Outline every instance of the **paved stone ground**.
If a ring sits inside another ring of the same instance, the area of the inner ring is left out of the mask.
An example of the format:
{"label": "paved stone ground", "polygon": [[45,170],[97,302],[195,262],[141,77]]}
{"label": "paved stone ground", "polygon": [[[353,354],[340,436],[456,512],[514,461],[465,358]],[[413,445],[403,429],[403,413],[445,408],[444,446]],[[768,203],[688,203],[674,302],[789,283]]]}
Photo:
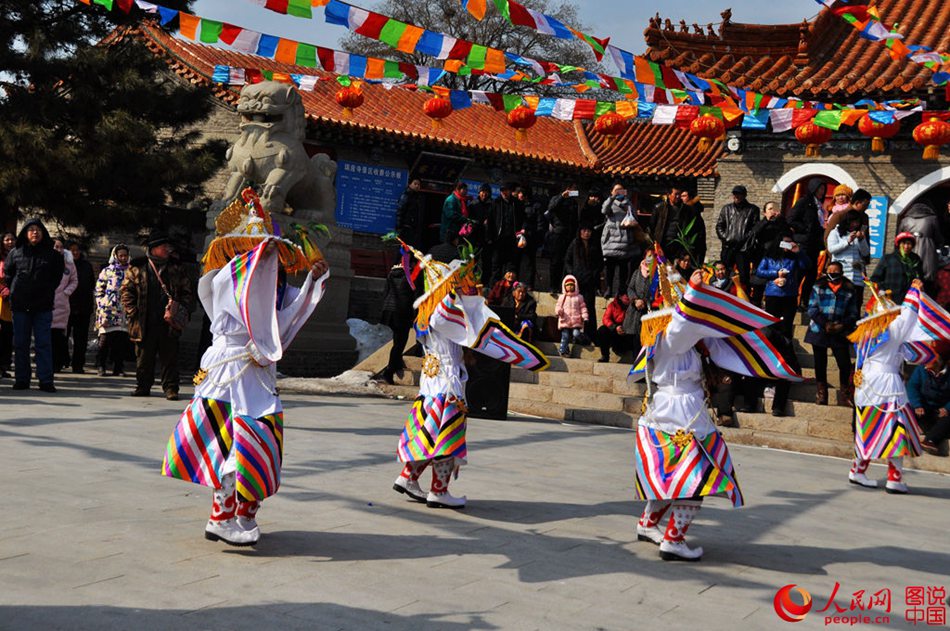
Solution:
{"label": "paved stone ground", "polygon": [[[4,492],[0,539],[0,629],[18,629],[602,629],[666,628],[759,629],[791,627],[777,618],[772,603],[777,588],[793,582],[810,591],[822,608],[837,581],[841,586],[836,602],[847,608],[852,591],[893,589],[893,623],[880,628],[902,628],[905,585],[946,585],[950,561],[947,526],[950,479],[934,473],[907,473],[914,495],[900,498],[847,485],[845,461],[737,446],[732,449],[749,506],[734,511],[720,498],[708,500],[689,536],[707,550],[701,564],[676,564],[660,562],[655,546],[635,542],[635,518],[643,504],[633,499],[633,432],[594,426],[571,426],[523,418],[506,421],[470,420],[470,463],[452,489],[470,496],[466,511],[430,510],[389,490],[399,468],[392,455],[408,404],[380,399],[287,395],[286,465],[281,493],[267,501],[258,518],[266,535],[255,549],[236,549],[202,539],[210,501],[208,490],[158,475],[164,444],[184,404],[126,397],[131,381],[65,376],[57,396],[0,391],[0,471]],[[823,628],[821,615],[813,612],[798,628]]]}

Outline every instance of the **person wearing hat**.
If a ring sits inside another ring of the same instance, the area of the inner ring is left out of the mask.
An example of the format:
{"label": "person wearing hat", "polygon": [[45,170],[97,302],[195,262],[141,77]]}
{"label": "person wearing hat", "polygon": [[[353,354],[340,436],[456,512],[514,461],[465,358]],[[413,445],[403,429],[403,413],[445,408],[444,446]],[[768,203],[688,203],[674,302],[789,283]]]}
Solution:
{"label": "person wearing hat", "polygon": [[854,192],[851,188],[844,184],[838,184],[833,190],[832,196],[833,198],[829,205],[827,214],[830,216],[836,213],[844,212],[850,209],[851,205],[851,199]]}
{"label": "person wearing hat", "polygon": [[750,285],[751,267],[753,262],[743,250],[747,239],[760,218],[760,209],[756,206],[747,201],[747,188],[742,185],[737,185],[732,190],[733,202],[722,207],[716,226],[716,233],[722,244],[721,259],[729,270],[734,266],[738,269],[740,281],[744,290],[748,291]]}
{"label": "person wearing hat", "polygon": [[180,383],[178,357],[181,319],[178,326],[165,320],[166,308],[172,300],[179,304],[178,309],[189,315],[195,309],[194,290],[192,281],[186,269],[173,256],[174,248],[168,236],[154,230],[146,242],[146,255],[132,260],[121,284],[120,299],[126,315],[130,341],[136,345],[136,386],[130,396],[148,397],[155,382],[156,357],[161,363],[161,385],[167,400],[178,400]]}
{"label": "person wearing hat", "polygon": [[[922,292],[923,282],[915,278],[905,296],[902,305],[898,306],[883,293],[872,286],[872,297],[868,305],[868,315],[857,323],[857,327],[848,339],[856,344],[855,401],[855,456],[849,472],[849,482],[867,488],[878,488],[878,482],[866,476],[871,459],[886,458],[888,469],[885,491],[894,494],[905,494],[909,491],[901,473],[904,456],[918,457],[922,452],[919,437],[920,432],[912,405],[909,400],[901,369],[908,352],[907,343],[931,341],[936,331],[947,328],[950,316]],[[940,322],[938,327],[923,326],[921,322],[925,319]]]}
{"label": "person wearing hat", "polygon": [[[161,474],[212,488],[212,511],[205,528],[205,538],[237,546],[255,545],[261,535],[256,516],[262,501],[279,489],[283,454],[283,409],[276,385],[276,364],[321,300],[329,275],[328,265],[303,228],[296,228],[299,244],[276,236],[274,226],[253,189],[246,189],[216,218],[216,234],[202,260],[205,270],[197,288],[202,304],[212,323],[213,343],[203,355],[194,379],[195,393],[168,441]],[[300,289],[287,283],[287,275],[306,271],[306,277]]]}
{"label": "person wearing hat", "polygon": [[807,193],[801,196],[788,212],[787,220],[794,232],[795,240],[812,263],[806,270],[801,291],[801,308],[806,310],[813,286],[818,274],[817,264],[819,255],[824,246],[824,227],[826,219],[825,198],[827,187],[825,180],[820,177],[813,177],[806,184]]}
{"label": "person wearing hat", "polygon": [[[423,270],[426,292],[413,304],[417,311],[415,323],[418,340],[424,351],[418,396],[411,407],[397,446],[397,454],[404,467],[392,485],[395,491],[432,508],[463,509],[467,498],[454,496],[449,491],[449,484],[466,462],[466,385],[468,377],[462,350],[466,348],[530,371],[544,370],[550,364],[542,352],[520,338],[505,326],[477,293],[478,281],[474,259],[455,260],[448,264],[441,263],[410,249]],[[432,468],[432,480],[428,493],[422,489],[418,479],[430,464]]]}
{"label": "person wearing hat", "polygon": [[889,292],[890,299],[897,303],[902,302],[906,293],[915,279],[923,279],[923,267],[922,260],[913,250],[916,243],[916,238],[913,234],[905,232],[898,234],[895,238],[895,251],[890,252],[882,257],[870,277],[882,290]]}
{"label": "person wearing hat", "polygon": [[[642,316],[640,336],[644,349],[631,375],[646,380],[647,392],[637,431],[636,496],[647,501],[636,528],[638,540],[658,544],[661,558],[666,561],[699,561],[703,555],[702,547],[689,547],[684,539],[706,496],[725,495],[736,508],[745,504],[727,446],[711,419],[704,383],[705,363],[749,376],[801,380],[762,335],[759,330],[778,321],[766,312],[704,283],[702,271],[696,270],[687,283],[663,261],[657,267],[659,295],[651,304],[661,302],[662,308]],[[667,511],[673,513],[664,531],[659,525]],[[740,336],[754,336],[755,343],[745,344]]]}

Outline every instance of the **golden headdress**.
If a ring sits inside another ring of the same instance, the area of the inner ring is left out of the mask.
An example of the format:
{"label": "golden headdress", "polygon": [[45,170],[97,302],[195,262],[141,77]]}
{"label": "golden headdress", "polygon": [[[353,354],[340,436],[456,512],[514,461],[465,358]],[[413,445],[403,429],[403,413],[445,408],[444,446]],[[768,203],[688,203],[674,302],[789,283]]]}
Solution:
{"label": "golden headdress", "polygon": [[893,302],[889,296],[889,292],[881,292],[876,283],[866,280],[865,282],[871,291],[871,296],[865,307],[867,315],[857,322],[855,331],[847,337],[851,342],[858,343],[876,338],[885,332],[889,326],[901,313],[901,307]]}
{"label": "golden headdress", "polygon": [[[281,236],[278,228],[270,215],[263,207],[255,191],[251,188],[246,188],[215,219],[216,235],[202,259],[205,273],[224,267],[235,257],[251,250],[266,239],[276,239],[281,264],[288,273],[295,273],[307,270],[316,261],[322,259],[322,255],[312,242],[307,243],[309,256],[301,246]],[[305,232],[300,238],[307,239]]]}
{"label": "golden headdress", "polygon": [[649,312],[641,317],[641,345],[646,346],[653,346],[656,342],[657,336],[666,330],[672,319],[673,310],[686,290],[688,282],[672,269],[666,261],[657,263],[656,273],[658,277],[657,295],[654,299],[655,310]]}
{"label": "golden headdress", "polygon": [[402,246],[414,256],[423,272],[425,285],[425,293],[415,301],[413,306],[417,309],[416,328],[419,332],[427,331],[429,319],[446,296],[452,293],[472,295],[477,293],[478,278],[476,272],[476,262],[473,256],[465,260],[454,260],[448,264],[435,260],[401,241]]}

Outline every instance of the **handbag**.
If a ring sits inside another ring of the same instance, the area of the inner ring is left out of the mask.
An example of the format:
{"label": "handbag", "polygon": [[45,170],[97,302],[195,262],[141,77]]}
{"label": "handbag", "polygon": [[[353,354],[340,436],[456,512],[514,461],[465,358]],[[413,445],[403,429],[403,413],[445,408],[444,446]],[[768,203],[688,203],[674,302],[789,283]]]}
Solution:
{"label": "handbag", "polygon": [[181,303],[175,300],[171,295],[161,278],[157,268],[152,260],[149,258],[149,264],[154,272],[162,290],[168,301],[165,307],[164,314],[164,321],[170,328],[176,331],[181,331],[185,329],[190,320],[190,315],[183,307]]}

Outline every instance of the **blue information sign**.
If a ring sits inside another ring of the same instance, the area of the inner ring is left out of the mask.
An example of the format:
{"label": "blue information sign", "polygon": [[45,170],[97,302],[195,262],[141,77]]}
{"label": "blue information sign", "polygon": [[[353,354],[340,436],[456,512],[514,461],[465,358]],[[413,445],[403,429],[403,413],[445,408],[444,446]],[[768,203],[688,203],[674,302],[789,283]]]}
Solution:
{"label": "blue information sign", "polygon": [[871,258],[881,258],[885,253],[885,241],[887,229],[887,223],[889,200],[888,196],[873,196],[866,212],[869,219],[869,233],[868,238],[869,242],[870,254]]}
{"label": "blue information sign", "polygon": [[359,232],[375,234],[384,234],[395,230],[396,205],[407,185],[408,173],[407,169],[393,168],[340,160],[337,166],[336,186],[337,200],[335,217],[337,224]]}

